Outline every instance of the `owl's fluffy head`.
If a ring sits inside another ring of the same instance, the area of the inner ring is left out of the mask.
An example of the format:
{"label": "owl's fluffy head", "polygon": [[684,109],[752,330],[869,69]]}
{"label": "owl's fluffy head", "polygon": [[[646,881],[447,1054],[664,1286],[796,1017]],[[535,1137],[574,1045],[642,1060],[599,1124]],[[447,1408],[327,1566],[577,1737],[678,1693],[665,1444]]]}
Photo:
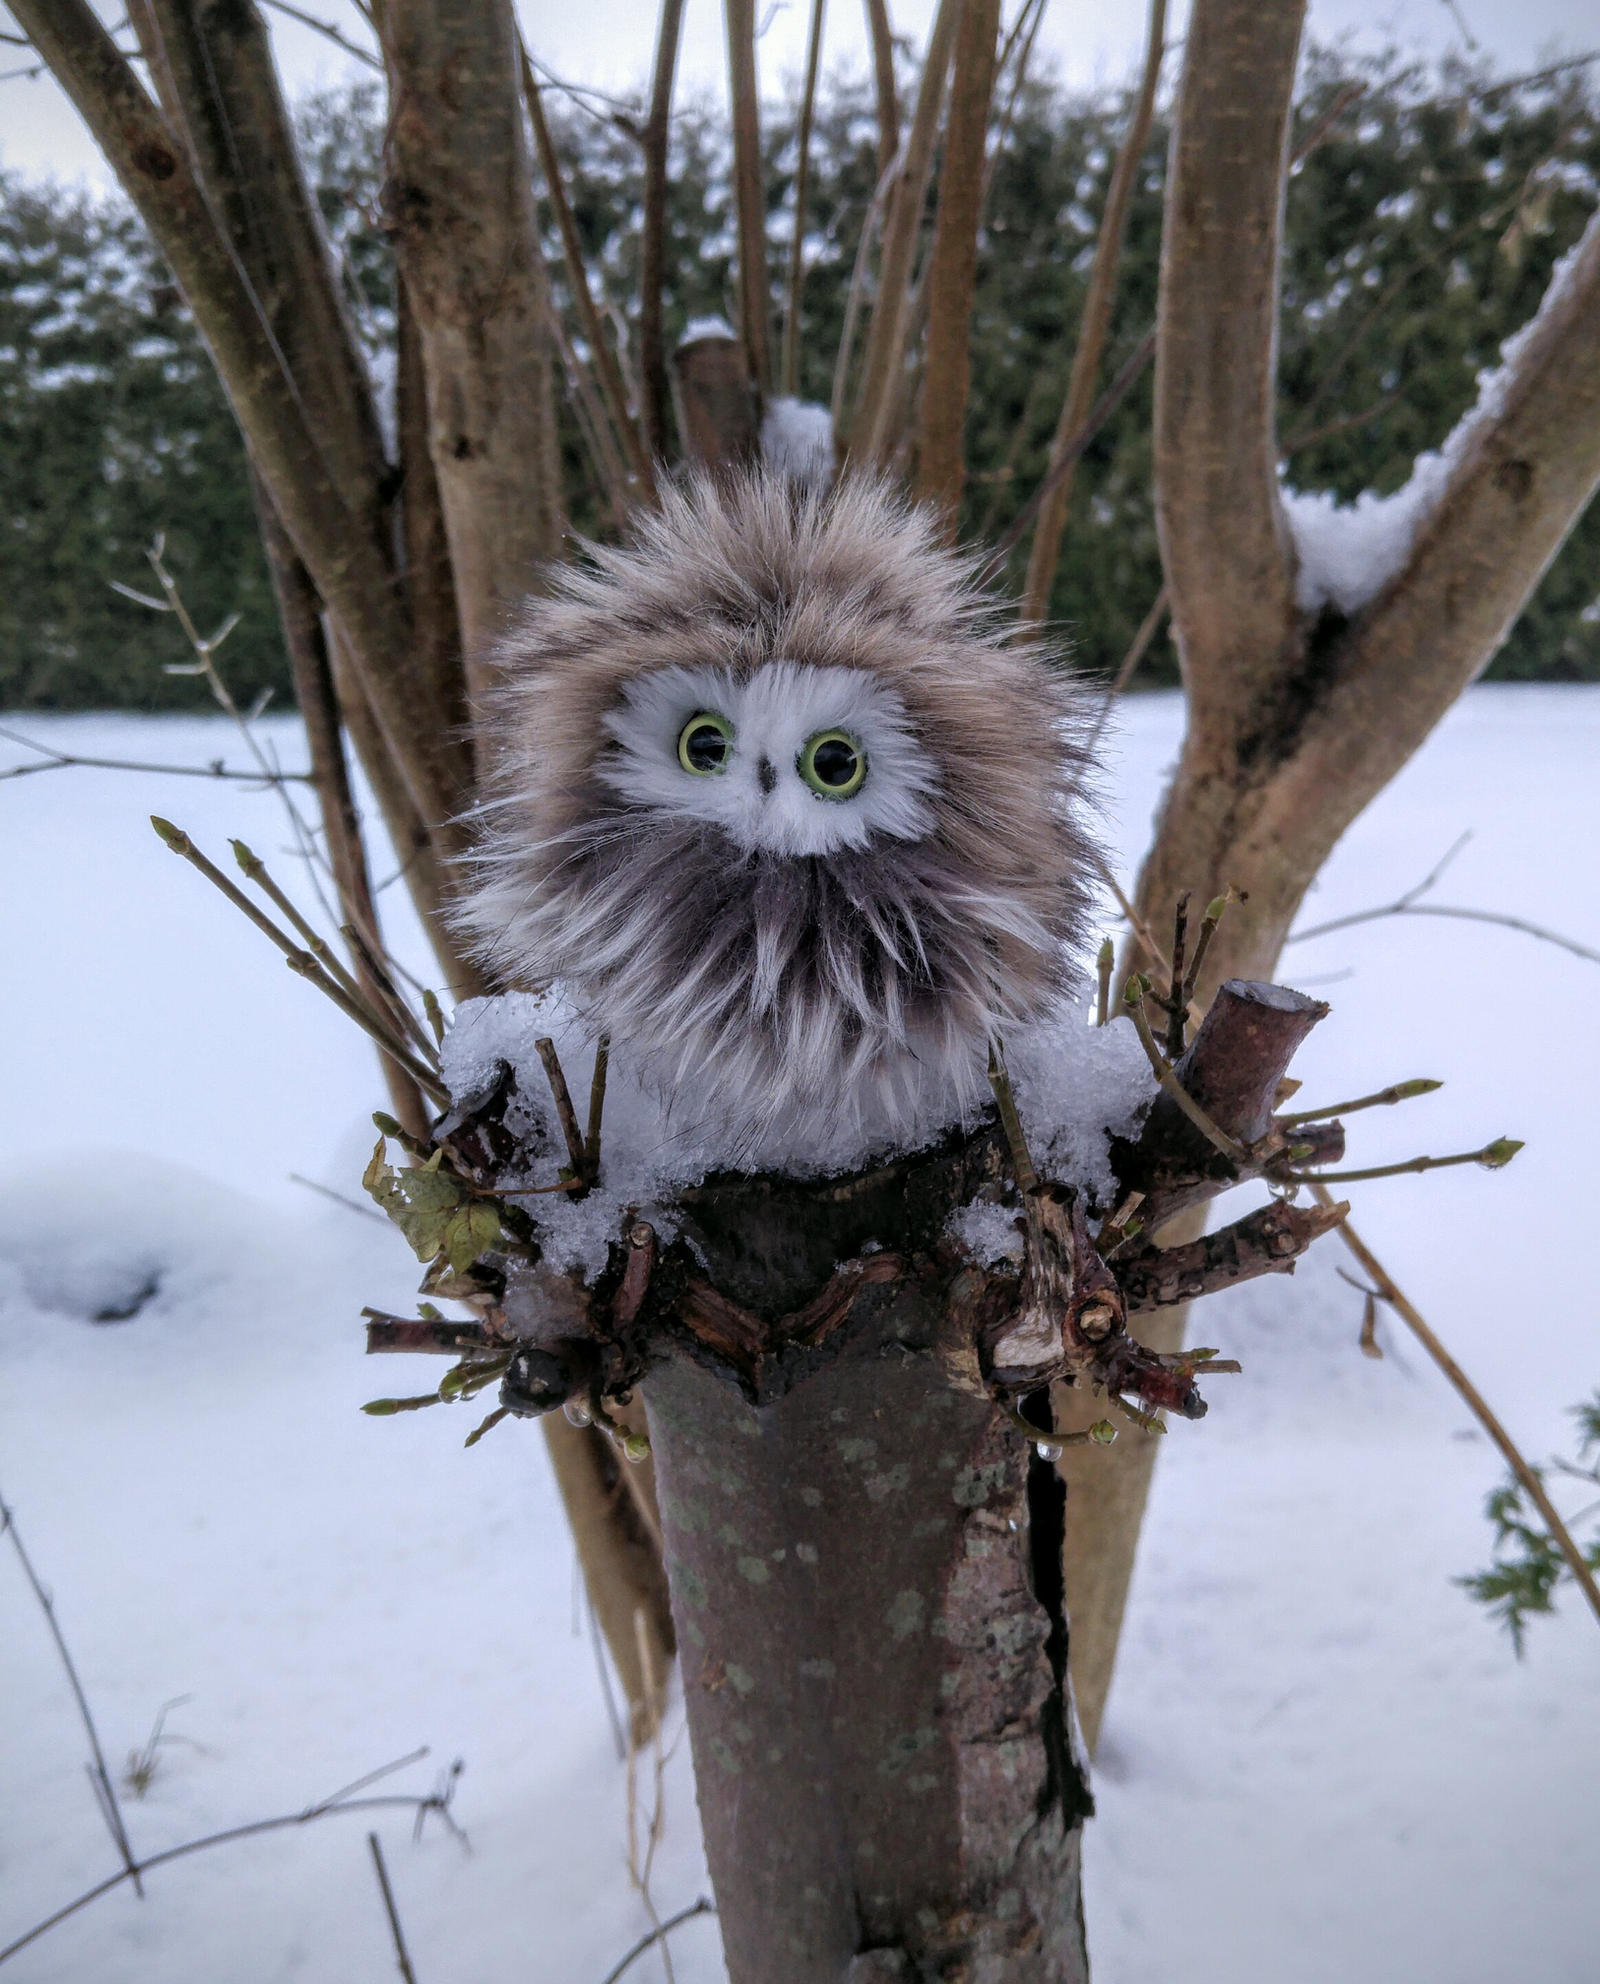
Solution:
{"label": "owl's fluffy head", "polygon": [[592,1024],[675,1098],[683,1126],[732,1163],[772,1140],[863,1123],[900,1136],[945,1121],[982,1091],[989,1042],[1007,1027],[1040,1016],[1068,989],[1085,919],[1090,848],[1074,799],[1086,772],[1082,700],[1051,655],[1003,626],[996,603],[975,588],[971,561],[941,547],[932,518],[865,478],[816,494],[758,472],[671,489],[623,549],[601,548],[529,606],[499,654],[504,684],[484,722],[496,763],[460,924],[501,980],[530,987],[558,979]]}

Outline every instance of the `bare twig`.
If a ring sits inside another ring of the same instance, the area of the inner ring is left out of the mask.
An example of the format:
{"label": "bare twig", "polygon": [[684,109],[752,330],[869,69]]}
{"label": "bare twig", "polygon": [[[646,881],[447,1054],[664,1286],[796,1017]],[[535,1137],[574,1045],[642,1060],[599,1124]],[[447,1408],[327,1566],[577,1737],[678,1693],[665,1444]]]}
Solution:
{"label": "bare twig", "polygon": [[810,149],[821,48],[825,0],[813,0],[808,39],[807,64],[796,140],[797,158],[794,188],[793,227],[788,278],[787,301],[782,342],[781,383],[784,393],[795,397],[799,391],[799,325],[801,292],[804,276],[804,242],[810,167]]}
{"label": "bare twig", "polygon": [[[1346,1220],[1338,1228],[1341,1238],[1369,1276],[1378,1297],[1406,1323],[1490,1437],[1536,1508],[1596,1617],[1600,1621],[1600,1589],[1582,1553],[1551,1502],[1535,1469],[1527,1462],[1507,1432],[1455,1359]],[[1331,1195],[1314,1182],[1312,1193],[1324,1206],[1332,1204]]]}
{"label": "bare twig", "polygon": [[8,1533],[22,1570],[44,1617],[72,1693],[89,1743],[93,1761],[87,1769],[110,1834],[124,1862],[124,1872],[117,1879],[132,1878],[136,1893],[143,1895],[139,1864],[135,1860],[87,1698],[54,1609],[53,1600],[38,1577],[20,1535],[13,1512],[0,1495],[0,1528]]}
{"label": "bare twig", "polygon": [[998,1040],[991,1043],[988,1077],[995,1096],[1002,1127],[1011,1153],[1014,1177],[1019,1193],[1026,1195],[1036,1187],[1038,1178],[1026,1141],[1010,1080]]}
{"label": "bare twig", "polygon": [[872,51],[878,127],[877,144],[877,170],[880,182],[893,165],[899,150],[899,112],[894,70],[893,39],[885,0],[864,0]]}
{"label": "bare twig", "polygon": [[1278,1116],[1278,1126],[1285,1128],[1304,1123],[1339,1117],[1372,1107],[1393,1105],[1440,1089],[1444,1085],[1440,1081],[1428,1078],[1415,1078],[1355,1099],[1320,1108],[1301,1110]]}
{"label": "bare twig", "polygon": [[603,1114],[608,1072],[610,1041],[609,1035],[602,1035],[597,1043],[589,1097],[588,1114],[584,1144],[585,1172],[591,1182],[597,1181],[599,1174]]}
{"label": "bare twig", "polygon": [[770,390],[769,313],[764,173],[760,142],[760,115],[756,57],[756,0],[724,0],[730,87],[737,250],[736,262],[741,338],[748,375],[759,396]]}
{"label": "bare twig", "polygon": [[1562,933],[1509,913],[1420,902],[1420,898],[1429,893],[1472,837],[1470,830],[1460,835],[1427,875],[1392,902],[1294,931],[1285,940],[1286,945],[1301,942],[1370,922],[1403,915],[1431,916],[1476,922],[1512,929],[1552,944],[1584,960],[1600,964],[1600,952]]}
{"label": "bare twig", "polygon": [[408,1953],[379,1838],[376,1832],[368,1832],[368,1842],[395,1950],[399,1973],[406,1984],[416,1984],[416,1977]]}
{"label": "bare twig", "polygon": [[326,38],[343,51],[382,74],[382,60],[371,51],[346,37],[336,24],[318,18],[285,0],[262,0],[268,8],[296,21]]}
{"label": "bare twig", "polygon": [[586,1152],[585,1143],[554,1043],[549,1037],[541,1037],[535,1044],[546,1073],[567,1148],[574,1179],[581,1183],[587,1180]]}
{"label": "bare twig", "polygon": [[979,585],[989,584],[1003,572],[1013,550],[1031,526],[1039,510],[1089,446],[1155,355],[1156,330],[1153,325],[1139,341],[1092,409],[1082,427],[1061,448],[1052,467],[997,544],[977,577]]}
{"label": "bare twig", "polygon": [[965,0],[954,52],[932,247],[917,296],[916,313],[927,317],[915,434],[918,496],[939,509],[946,534],[953,539],[965,476],[964,438],[971,380],[971,324],[976,283],[978,240],[984,198],[989,114],[997,68],[1001,0]]}
{"label": "bare twig", "polygon": [[1276,1180],[1317,1185],[1361,1181],[1418,1173],[1476,1163],[1486,1169],[1500,1169],[1510,1162],[1524,1146],[1521,1140],[1502,1137],[1473,1152],[1452,1154],[1444,1157],[1420,1156],[1406,1161],[1379,1166],[1330,1172],[1304,1173],[1274,1169],[1270,1175]]}
{"label": "bare twig", "polygon": [[1044,495],[1039,507],[1027,571],[1024,616],[1037,623],[1047,618],[1069,498],[1072,468],[1082,450],[1080,445],[1067,462],[1060,458],[1070,449],[1088,417],[1115,303],[1122,249],[1132,197],[1151,128],[1165,44],[1166,0],[1150,0],[1145,63],[1139,95],[1116,159],[1106,196],[1067,394],[1060,413]]}
{"label": "bare twig", "polygon": [[301,1174],[291,1172],[288,1176],[289,1180],[326,1198],[352,1212],[373,1220],[386,1227],[390,1224],[386,1217],[371,1206],[362,1204],[353,1199]]}
{"label": "bare twig", "polygon": [[566,192],[560,164],[526,48],[519,43],[520,66],[524,96],[538,152],[547,195],[560,233],[568,282],[592,356],[609,419],[644,493],[653,496],[654,488],[649,455],[629,407],[626,386],[590,289],[582,244]]}
{"label": "bare twig", "polygon": [[891,176],[876,299],[868,333],[859,394],[851,426],[851,450],[866,463],[887,463],[898,439],[897,417],[900,407],[913,270],[954,44],[962,13],[962,0],[939,0],[921,73],[917,103],[905,148]]}
{"label": "bare twig", "polygon": [[602,1980],[602,1984],[616,1984],[637,1959],[681,1924],[699,1915],[716,1913],[714,1903],[702,1896],[693,1904],[665,1920],[638,1941]]}
{"label": "bare twig", "polygon": [[685,0],[662,0],[649,115],[643,136],[645,178],[641,246],[639,352],[646,448],[653,461],[666,458],[670,400],[663,327],[663,309],[668,153],[670,108]]}
{"label": "bare twig", "polygon": [[220,759],[202,766],[110,759],[62,752],[0,725],[0,737],[40,754],[42,762],[0,768],[0,781],[66,768],[87,768],[241,781],[265,788],[286,781],[311,784],[313,776],[309,772],[276,770],[268,772],[226,767]]}
{"label": "bare twig", "polygon": [[188,860],[255,924],[284,955],[290,967],[322,991],[406,1071],[441,1107],[449,1107],[450,1095],[436,1073],[418,1060],[388,1025],[362,1000],[353,998],[322,968],[313,952],[300,948],[196,848],[184,832],[159,816],[152,816],[152,824],[168,848]]}
{"label": "bare twig", "polygon": [[1111,979],[1115,960],[1115,946],[1108,936],[1103,940],[1098,952],[1096,961],[1097,979],[1096,1024],[1103,1028],[1108,1022]]}
{"label": "bare twig", "polygon": [[1289,168],[1290,173],[1296,172],[1322,144],[1340,118],[1366,92],[1367,84],[1358,79],[1348,83],[1338,92],[1330,105],[1297,143],[1290,155]]}
{"label": "bare twig", "polygon": [[1093,761],[1113,704],[1125,693],[1130,682],[1160,630],[1170,608],[1168,587],[1164,583],[1136,632],[1132,643],[1102,699],[1086,748],[1087,757]]}
{"label": "bare twig", "polygon": [[349,1794],[428,1754],[424,1747],[349,1786],[331,1797],[297,1812],[258,1820],[191,1840],[146,1857],[133,1869],[127,1868],[92,1887],[0,1950],[0,1964],[19,1953],[60,1923],[131,1878],[198,1851],[277,1830],[305,1825],[327,1816],[403,1807],[416,1813],[420,1822],[430,1811],[437,1812],[453,1834],[466,1844],[466,1836],[449,1810],[457,1770],[452,1770],[441,1789],[426,1796],[382,1796],[356,1799]]}

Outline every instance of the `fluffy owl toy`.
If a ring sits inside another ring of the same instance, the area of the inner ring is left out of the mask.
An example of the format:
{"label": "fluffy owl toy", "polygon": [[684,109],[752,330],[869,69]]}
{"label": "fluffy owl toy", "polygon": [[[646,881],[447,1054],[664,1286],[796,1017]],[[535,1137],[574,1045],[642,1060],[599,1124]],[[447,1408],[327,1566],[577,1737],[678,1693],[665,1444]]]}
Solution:
{"label": "fluffy owl toy", "polygon": [[487,722],[497,761],[461,922],[502,981],[533,988],[557,980],[590,1024],[671,1100],[679,1122],[723,1162],[848,1124],[902,1137],[947,1122],[981,1092],[992,1038],[1046,1012],[1069,986],[1086,908],[1089,845],[1073,800],[1086,768],[1081,698],[1049,655],[1003,626],[997,604],[974,587],[971,562],[940,547],[932,520],[876,482],[857,478],[821,494],[759,471],[670,490],[624,549],[603,548],[528,607],[500,653],[505,685]]}

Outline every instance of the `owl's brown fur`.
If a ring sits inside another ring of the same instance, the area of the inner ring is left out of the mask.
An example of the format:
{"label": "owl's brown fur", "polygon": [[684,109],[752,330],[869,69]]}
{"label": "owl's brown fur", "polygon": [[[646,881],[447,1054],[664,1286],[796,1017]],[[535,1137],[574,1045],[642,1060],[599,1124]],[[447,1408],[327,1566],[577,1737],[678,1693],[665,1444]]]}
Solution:
{"label": "owl's brown fur", "polygon": [[[931,518],[865,478],[810,495],[758,470],[734,481],[701,479],[668,492],[625,548],[594,548],[590,567],[563,572],[552,594],[531,601],[499,654],[506,684],[483,722],[497,759],[474,874],[459,914],[479,953],[513,984],[559,979],[614,1045],[723,1127],[731,1158],[808,1112],[874,1114],[902,1133],[976,1094],[993,1034],[1044,1011],[1070,984],[1086,908],[1090,849],[1074,798],[1086,771],[1081,699],[1053,654],[1003,624],[997,603],[974,588],[973,561],[940,546]],[[802,857],[739,846],[719,827],[615,789],[616,713],[641,678],[663,669],[720,670],[740,684],[777,662],[853,671],[890,690],[932,775],[925,832]]]}

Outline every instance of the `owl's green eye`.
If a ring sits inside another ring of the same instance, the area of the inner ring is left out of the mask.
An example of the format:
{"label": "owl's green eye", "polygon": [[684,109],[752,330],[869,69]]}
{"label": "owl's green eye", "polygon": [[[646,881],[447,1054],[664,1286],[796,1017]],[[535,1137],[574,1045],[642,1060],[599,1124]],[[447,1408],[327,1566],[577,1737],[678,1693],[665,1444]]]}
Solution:
{"label": "owl's green eye", "polygon": [[796,762],[800,776],[813,792],[824,798],[847,799],[861,788],[867,773],[867,757],[864,749],[854,737],[842,730],[826,730],[813,735],[803,747]]}
{"label": "owl's green eye", "polygon": [[684,770],[696,776],[708,776],[725,771],[730,755],[734,733],[732,724],[715,712],[702,711],[692,715],[680,733],[677,745],[678,759]]}

